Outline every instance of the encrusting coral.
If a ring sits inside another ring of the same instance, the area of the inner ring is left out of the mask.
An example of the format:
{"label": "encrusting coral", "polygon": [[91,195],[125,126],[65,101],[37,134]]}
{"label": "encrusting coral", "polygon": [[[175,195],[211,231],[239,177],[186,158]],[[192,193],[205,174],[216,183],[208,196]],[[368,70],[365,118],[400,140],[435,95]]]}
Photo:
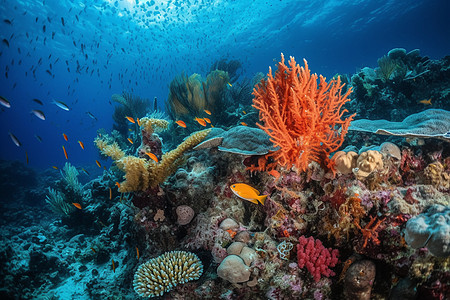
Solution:
{"label": "encrusting coral", "polygon": [[[119,192],[145,191],[150,188],[154,187],[163,182],[168,176],[174,172],[181,162],[182,156],[185,152],[191,149],[204,140],[204,139],[210,131],[210,129],[194,132],[188,137],[176,148],[162,155],[161,159],[157,162],[146,157],[126,156],[116,143],[108,144],[106,137],[96,137],[95,143],[100,150],[102,154],[109,156],[114,160],[118,168],[125,172],[125,181],[120,184]],[[141,118],[141,126],[142,143],[141,148],[150,146],[144,143],[151,142],[150,137],[158,130],[162,130],[166,129],[169,121],[157,119]]]}
{"label": "encrusting coral", "polygon": [[343,105],[350,100],[349,96],[352,90],[350,87],[345,94],[341,94],[343,86],[339,77],[327,83],[324,77],[320,76],[320,83],[318,84],[318,75],[310,73],[306,60],[304,60],[305,67],[300,67],[295,61],[293,57],[290,58],[289,67],[284,64],[284,57],[281,53],[281,59],[274,77],[270,68],[267,80],[262,80],[254,90],[254,107],[259,110],[259,117],[263,124],[256,124],[267,133],[276,147],[280,147],[280,149],[268,155],[281,166],[288,168],[294,166],[300,171],[305,171],[312,160],[332,169],[333,165],[328,157],[341,146],[354,115],[343,118],[347,110],[342,109]]}

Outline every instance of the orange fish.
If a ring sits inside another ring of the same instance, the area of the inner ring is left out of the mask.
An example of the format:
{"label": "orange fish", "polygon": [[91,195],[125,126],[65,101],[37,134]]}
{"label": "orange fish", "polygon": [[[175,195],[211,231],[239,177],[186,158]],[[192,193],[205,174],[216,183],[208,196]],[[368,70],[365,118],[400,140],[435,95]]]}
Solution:
{"label": "orange fish", "polygon": [[139,253],[139,250],[137,246],[136,248],[137,256],[138,261],[140,257]]}
{"label": "orange fish", "polygon": [[26,155],[26,162],[28,166],[29,163],[29,158],[27,152],[25,153]]}
{"label": "orange fish", "polygon": [[72,203],[76,208],[81,209],[82,209],[82,206],[78,203]]}
{"label": "orange fish", "polygon": [[177,124],[181,127],[186,128],[187,127],[185,122],[181,120],[179,120],[175,122]]}
{"label": "orange fish", "polygon": [[196,117],[195,120],[196,121],[201,125],[205,127],[206,127],[206,121],[203,119]]}
{"label": "orange fish", "polygon": [[135,120],[131,117],[127,116],[125,117],[129,122],[134,123],[135,123]]}
{"label": "orange fish", "polygon": [[91,249],[93,252],[94,253],[96,253],[96,251],[92,246]]}
{"label": "orange fish", "polygon": [[119,189],[120,187],[121,186],[119,182],[116,182],[115,184]]}
{"label": "orange fish", "polygon": [[85,149],[84,146],[83,142],[79,141],[78,142],[80,146],[83,150]]}
{"label": "orange fish", "polygon": [[112,260],[112,265],[113,271],[115,274],[115,264],[113,258]]}
{"label": "orange fish", "polygon": [[136,123],[137,121],[138,126],[141,126],[141,123],[139,118],[136,118]]}
{"label": "orange fish", "polygon": [[425,105],[432,105],[431,100],[431,98],[427,99],[425,99],[418,102],[421,103]]}
{"label": "orange fish", "polygon": [[111,201],[112,197],[112,190],[109,186],[109,198]]}
{"label": "orange fish", "polygon": [[66,150],[64,146],[62,146],[66,160],[67,158],[68,160],[68,156]]}
{"label": "orange fish", "polygon": [[263,206],[267,196],[268,195],[260,195],[259,191],[258,191],[254,188],[244,183],[235,183],[230,186],[230,188],[233,192],[234,194],[240,198],[251,202],[255,204],[261,203]]}
{"label": "orange fish", "polygon": [[156,155],[150,152],[145,152],[146,155],[150,157],[148,158],[150,158],[156,162],[158,162],[158,159]]}
{"label": "orange fish", "polygon": [[247,123],[243,122],[239,123],[244,126],[248,126]]}
{"label": "orange fish", "polygon": [[64,133],[62,133],[63,137],[64,137],[65,141],[68,141],[68,138],[66,134]]}
{"label": "orange fish", "polygon": [[244,115],[248,113],[246,111],[242,111]]}
{"label": "orange fish", "polygon": [[205,109],[204,112],[209,115],[211,115],[211,112],[210,111]]}
{"label": "orange fish", "polygon": [[51,167],[56,170],[58,169],[58,167],[54,166]]}
{"label": "orange fish", "polygon": [[232,87],[232,84],[229,82],[226,83],[231,87]]}
{"label": "orange fish", "polygon": [[97,166],[101,168],[101,165],[99,161],[97,160],[96,159],[96,164],[99,165]]}
{"label": "orange fish", "polygon": [[211,123],[211,122],[209,118],[203,118],[207,123]]}
{"label": "orange fish", "polygon": [[133,141],[129,138],[127,138],[128,141],[132,144],[133,144]]}

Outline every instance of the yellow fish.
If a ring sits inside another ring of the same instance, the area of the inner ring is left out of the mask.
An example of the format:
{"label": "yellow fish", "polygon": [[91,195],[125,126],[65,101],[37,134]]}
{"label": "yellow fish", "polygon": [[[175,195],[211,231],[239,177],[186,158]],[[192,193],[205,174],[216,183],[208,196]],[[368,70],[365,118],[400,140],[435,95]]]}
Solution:
{"label": "yellow fish", "polygon": [[264,205],[265,200],[267,197],[267,195],[260,195],[259,191],[252,187],[244,183],[235,183],[230,186],[230,188],[236,196],[240,197],[242,199],[249,201],[253,203],[258,204],[258,202]]}
{"label": "yellow fish", "polygon": [[427,99],[425,99],[418,102],[421,103],[425,105],[432,105],[431,100],[431,98]]}

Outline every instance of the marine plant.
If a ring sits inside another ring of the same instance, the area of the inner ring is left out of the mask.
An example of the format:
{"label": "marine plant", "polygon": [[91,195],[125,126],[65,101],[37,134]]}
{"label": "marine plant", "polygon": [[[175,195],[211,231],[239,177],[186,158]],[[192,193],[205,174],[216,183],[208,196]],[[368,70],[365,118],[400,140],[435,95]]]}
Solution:
{"label": "marine plant", "polygon": [[[328,156],[341,146],[354,115],[343,118],[343,115],[348,111],[342,107],[346,102],[350,101],[349,96],[352,90],[350,87],[345,94],[341,93],[343,86],[339,76],[328,83],[322,75],[318,84],[318,74],[311,74],[305,59],[305,67],[300,67],[292,56],[287,67],[284,63],[284,57],[281,53],[281,59],[274,77],[269,67],[268,79],[263,79],[254,90],[253,106],[259,110],[259,118],[262,124],[256,124],[269,135],[275,147],[281,148],[265,157],[271,159],[281,166],[288,168],[295,166],[298,171],[306,171],[310,162],[315,161],[323,166],[334,170],[334,165]],[[267,169],[275,165],[270,166],[258,166],[263,169]]]}
{"label": "marine plant", "polygon": [[79,173],[76,168],[76,167],[72,166],[69,162],[66,162],[64,167],[63,168],[60,172],[62,177],[66,183],[68,188],[72,190],[75,194],[80,194],[82,190],[82,186],[78,180],[78,177]]}
{"label": "marine plant", "polygon": [[70,215],[74,210],[75,212],[75,207],[71,204],[65,201],[66,196],[61,192],[51,188],[47,188],[49,193],[46,197],[45,201],[49,204],[51,208],[56,214],[63,215]]}
{"label": "marine plant", "polygon": [[211,69],[210,67],[210,72],[212,72],[215,70],[219,70],[227,72],[229,76],[229,81],[232,83],[236,82],[238,78],[239,78],[241,74],[240,70],[242,66],[241,62],[238,60],[233,60],[221,59],[212,64]]}
{"label": "marine plant", "polygon": [[397,68],[398,65],[396,61],[388,56],[384,55],[384,56],[378,59],[377,61],[379,68],[377,69],[378,73],[384,82],[388,81],[394,72]]}

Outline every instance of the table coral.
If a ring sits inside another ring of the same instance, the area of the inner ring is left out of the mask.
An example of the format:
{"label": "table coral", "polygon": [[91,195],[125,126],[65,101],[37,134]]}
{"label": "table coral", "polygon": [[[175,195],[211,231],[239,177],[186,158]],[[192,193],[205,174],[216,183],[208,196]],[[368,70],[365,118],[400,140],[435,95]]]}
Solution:
{"label": "table coral", "polygon": [[305,171],[311,161],[315,161],[325,166],[332,167],[328,156],[342,145],[353,115],[343,118],[347,110],[342,109],[343,105],[350,100],[349,96],[352,91],[350,87],[345,94],[341,94],[343,85],[339,76],[327,83],[324,77],[320,76],[320,84],[316,83],[318,79],[317,73],[312,75],[305,60],[305,67],[300,67],[292,56],[287,67],[284,63],[284,57],[281,53],[281,59],[274,77],[270,68],[267,80],[262,80],[253,91],[254,97],[253,106],[259,110],[259,117],[263,124],[256,124],[269,135],[275,147],[280,147],[280,149],[268,155],[274,159],[279,165],[289,168],[295,165],[298,171]]}

